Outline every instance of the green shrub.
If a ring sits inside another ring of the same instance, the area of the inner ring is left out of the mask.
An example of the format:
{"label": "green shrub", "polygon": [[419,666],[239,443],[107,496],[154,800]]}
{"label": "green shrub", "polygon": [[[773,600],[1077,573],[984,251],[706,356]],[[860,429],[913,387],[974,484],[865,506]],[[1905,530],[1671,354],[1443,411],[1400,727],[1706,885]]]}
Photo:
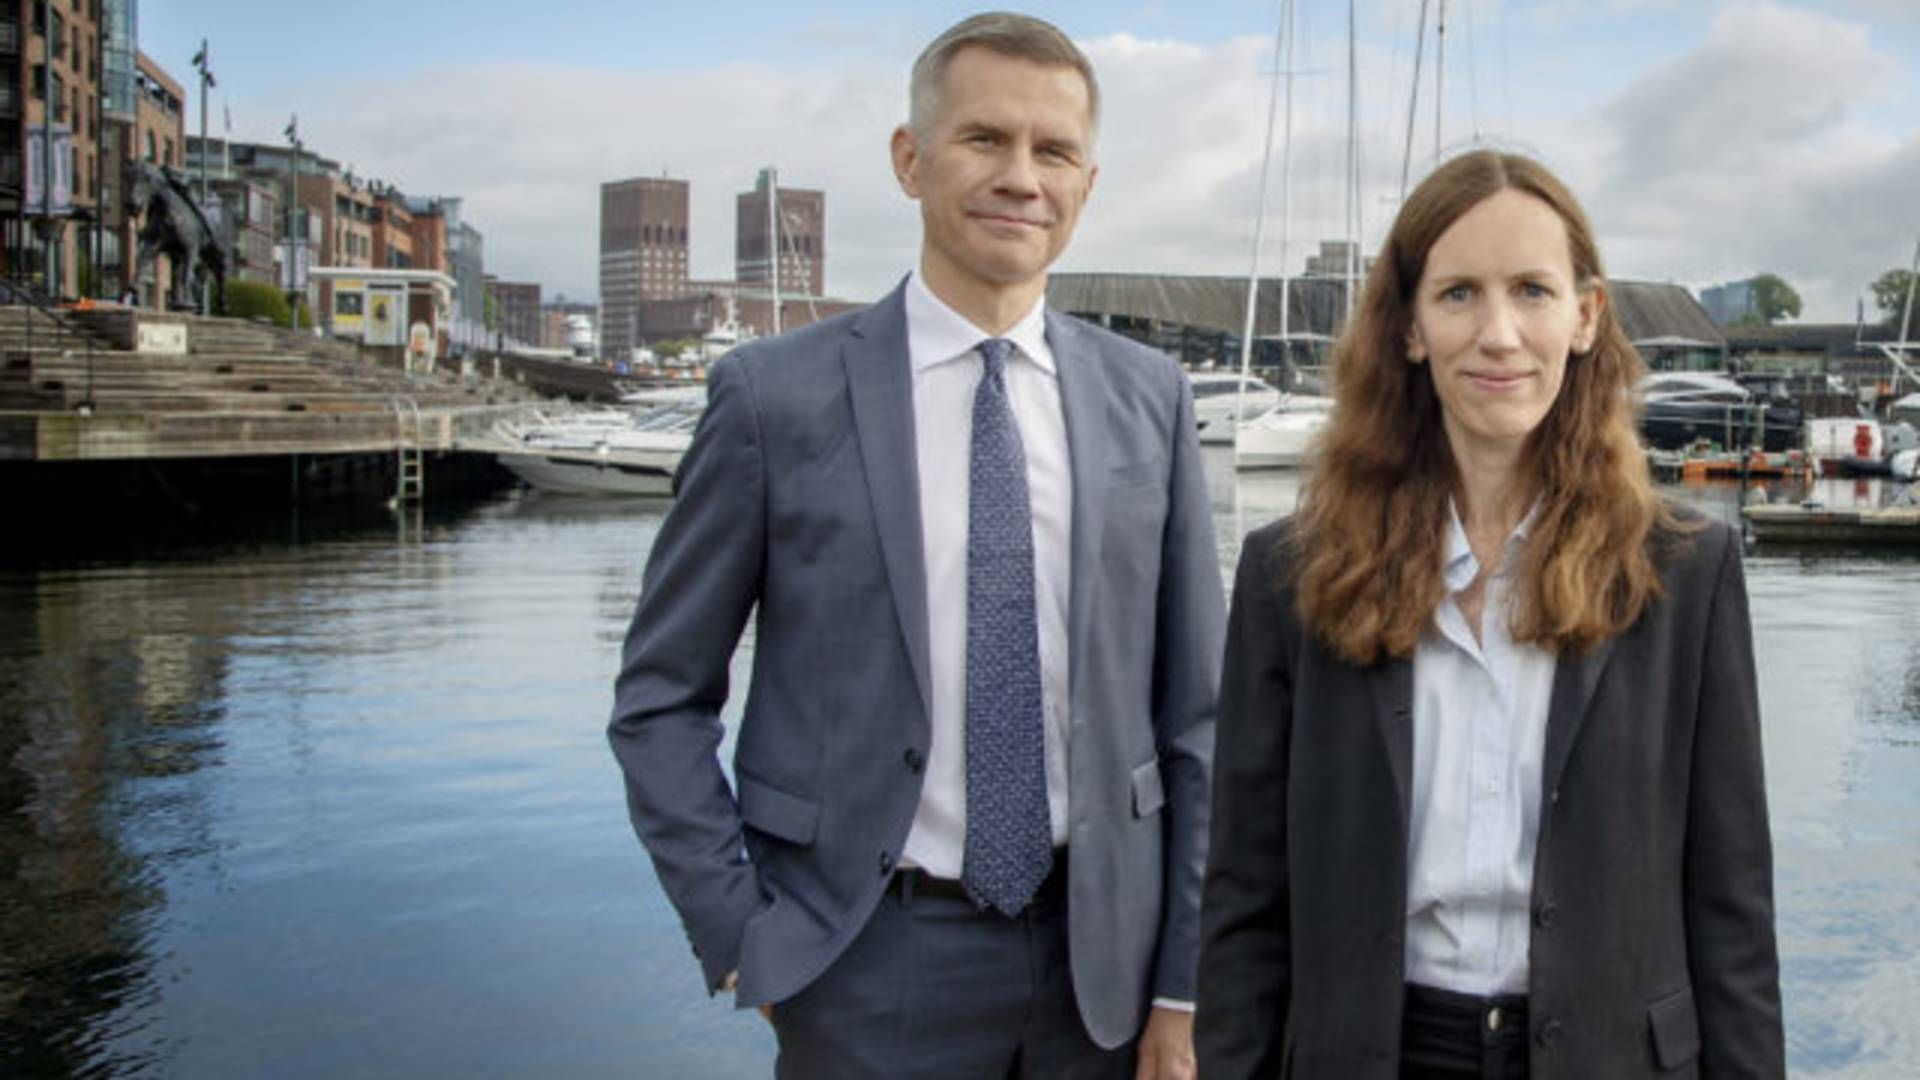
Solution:
{"label": "green shrub", "polygon": [[289,309],[287,299],[278,289],[265,283],[232,279],[225,283],[226,314],[231,317],[245,319],[259,316],[276,325],[284,326],[288,324]]}

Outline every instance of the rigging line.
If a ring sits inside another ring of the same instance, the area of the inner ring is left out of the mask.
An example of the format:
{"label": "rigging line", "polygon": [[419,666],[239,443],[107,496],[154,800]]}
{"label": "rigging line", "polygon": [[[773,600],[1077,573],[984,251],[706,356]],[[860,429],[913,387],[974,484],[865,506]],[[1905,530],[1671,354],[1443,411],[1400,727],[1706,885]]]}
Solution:
{"label": "rigging line", "polygon": [[1401,179],[1400,198],[1404,203],[1407,191],[1420,81],[1421,61],[1424,50],[1424,36],[1429,0],[1421,0],[1421,4],[1414,56],[1414,73],[1411,85]]}
{"label": "rigging line", "polygon": [[1517,130],[1512,105],[1509,53],[1509,24],[1506,5],[1502,4],[1500,8],[1500,57],[1502,81],[1502,106],[1506,120],[1506,130],[1510,133]]}
{"label": "rigging line", "polygon": [[1478,142],[1481,138],[1481,128],[1478,108],[1476,35],[1473,15],[1474,5],[1473,0],[1464,0],[1466,15],[1466,41],[1468,52],[1468,66],[1470,101],[1470,112],[1473,141]]}

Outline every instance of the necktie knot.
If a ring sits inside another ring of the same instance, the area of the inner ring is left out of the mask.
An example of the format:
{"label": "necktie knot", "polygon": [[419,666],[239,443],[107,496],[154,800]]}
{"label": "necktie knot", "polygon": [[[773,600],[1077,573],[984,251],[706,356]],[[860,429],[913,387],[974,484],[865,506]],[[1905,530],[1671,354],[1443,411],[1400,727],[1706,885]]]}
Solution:
{"label": "necktie knot", "polygon": [[984,362],[984,374],[987,379],[997,380],[1003,376],[1006,363],[1016,348],[1013,342],[999,338],[989,338],[981,341],[976,347]]}

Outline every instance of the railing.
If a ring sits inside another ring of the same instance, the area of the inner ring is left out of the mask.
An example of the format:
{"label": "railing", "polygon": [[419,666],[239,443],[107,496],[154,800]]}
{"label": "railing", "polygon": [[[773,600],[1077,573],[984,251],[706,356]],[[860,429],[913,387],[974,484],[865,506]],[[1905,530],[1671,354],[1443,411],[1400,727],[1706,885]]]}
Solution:
{"label": "railing", "polygon": [[16,278],[0,279],[0,304],[27,307],[27,314],[24,320],[26,350],[30,358],[33,349],[34,311],[42,315],[70,337],[78,339],[84,349],[86,372],[86,392],[82,400],[75,405],[75,410],[83,415],[91,415],[95,408],[94,391],[94,337],[91,331],[77,323],[59,309],[56,303],[31,282]]}

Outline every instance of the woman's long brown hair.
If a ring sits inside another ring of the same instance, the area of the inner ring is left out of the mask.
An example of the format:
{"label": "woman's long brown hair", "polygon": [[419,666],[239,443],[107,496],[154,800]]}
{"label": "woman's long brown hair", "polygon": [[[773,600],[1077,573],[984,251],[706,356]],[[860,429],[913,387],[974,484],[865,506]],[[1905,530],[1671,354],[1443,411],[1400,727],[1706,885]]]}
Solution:
{"label": "woman's long brown hair", "polygon": [[[1605,277],[1590,225],[1572,194],[1541,165],[1523,156],[1478,150],[1448,161],[1418,186],[1404,205],[1367,280],[1360,306],[1334,350],[1334,409],[1303,490],[1290,561],[1302,621],[1340,657],[1358,665],[1410,655],[1445,593],[1442,565],[1449,509],[1459,483],[1429,365],[1410,363],[1407,353],[1415,296],[1428,254],[1441,235],[1469,209],[1503,189],[1539,197],[1564,221],[1577,288],[1604,290]],[[1524,446],[1540,509],[1524,549],[1510,631],[1514,639],[1557,650],[1583,650],[1631,624],[1661,587],[1647,542],[1656,529],[1676,533],[1682,528],[1655,491],[1635,429],[1629,390],[1644,369],[1608,302],[1601,304],[1593,346],[1570,357],[1559,396]]]}

